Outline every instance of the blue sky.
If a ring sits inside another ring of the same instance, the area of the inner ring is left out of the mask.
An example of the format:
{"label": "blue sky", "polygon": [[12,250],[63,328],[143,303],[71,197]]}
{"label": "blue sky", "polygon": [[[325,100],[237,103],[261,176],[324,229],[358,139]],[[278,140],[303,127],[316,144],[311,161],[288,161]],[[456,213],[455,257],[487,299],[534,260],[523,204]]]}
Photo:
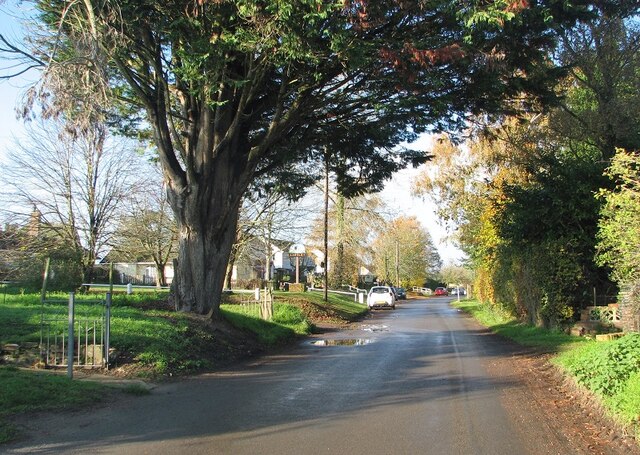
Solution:
{"label": "blue sky", "polygon": [[[11,146],[14,137],[20,137],[23,131],[23,121],[16,119],[15,109],[18,103],[29,84],[29,79],[25,76],[6,81],[0,81],[0,161],[4,156],[7,148]],[[27,15],[28,10],[24,3],[20,3],[14,0],[0,1],[0,31],[7,39],[13,42],[20,42],[23,35],[22,21]],[[4,60],[0,60],[0,68],[4,69],[0,72],[3,76],[8,73],[4,70],[10,62]]]}

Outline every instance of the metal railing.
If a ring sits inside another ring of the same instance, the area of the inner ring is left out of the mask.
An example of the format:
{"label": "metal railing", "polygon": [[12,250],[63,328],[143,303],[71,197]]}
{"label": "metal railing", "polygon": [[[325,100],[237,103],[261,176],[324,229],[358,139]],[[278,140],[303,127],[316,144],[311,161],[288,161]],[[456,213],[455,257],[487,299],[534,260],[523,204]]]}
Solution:
{"label": "metal railing", "polygon": [[167,291],[170,290],[170,286],[139,285],[134,284],[130,283],[126,284],[110,284],[88,283],[83,283],[81,286],[88,289],[92,288],[113,289],[117,289],[126,290],[128,294],[132,294],[134,290],[138,289],[141,290],[163,290]]}
{"label": "metal railing", "polygon": [[257,288],[253,290],[224,290],[223,292],[231,293],[240,295],[240,302],[232,303],[228,304],[235,306],[240,309],[239,313],[249,316],[263,319],[264,320],[271,320],[273,317],[273,294],[270,288],[261,289]]}
{"label": "metal railing", "polygon": [[43,313],[41,319],[40,349],[42,358],[47,366],[62,367],[67,366],[67,375],[72,379],[74,367],[91,368],[108,368],[110,339],[111,294],[107,293],[105,301],[82,302],[102,305],[98,314],[77,317],[75,311],[75,295],[72,291],[69,296],[68,305],[68,313],[65,315],[61,313],[52,317],[44,317],[44,310],[46,305],[52,303],[61,303],[57,300],[43,300]]}
{"label": "metal railing", "polygon": [[[353,292],[345,291],[331,290],[327,290],[328,293],[340,294],[345,295],[349,295],[353,296],[355,302],[363,303],[363,301],[360,301],[359,295],[363,295],[363,296],[367,293],[363,292]],[[308,289],[309,291],[324,292],[324,288],[319,288],[309,287]]]}

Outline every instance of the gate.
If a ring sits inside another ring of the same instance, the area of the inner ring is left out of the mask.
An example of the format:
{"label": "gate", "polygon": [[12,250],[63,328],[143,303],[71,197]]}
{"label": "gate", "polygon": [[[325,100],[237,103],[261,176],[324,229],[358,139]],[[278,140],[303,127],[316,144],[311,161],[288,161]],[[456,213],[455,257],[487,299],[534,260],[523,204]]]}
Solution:
{"label": "gate", "polygon": [[46,367],[67,367],[67,376],[73,378],[73,367],[90,368],[109,368],[110,330],[111,293],[106,293],[105,300],[82,300],[82,312],[76,315],[76,304],[75,293],[71,292],[68,299],[46,299],[49,264],[49,259],[46,259],[41,296],[40,356]]}
{"label": "gate", "polygon": [[240,302],[234,303],[241,309],[240,313],[250,316],[263,319],[264,320],[271,320],[273,317],[273,294],[270,288],[261,289],[257,288],[254,290],[234,290],[233,292],[240,295]]}
{"label": "gate", "polygon": [[70,293],[67,307],[60,305],[68,301],[57,299],[42,299],[40,347],[41,357],[47,367],[67,367],[68,376],[72,377],[73,367],[86,368],[108,368],[110,326],[111,293],[107,293],[105,300],[83,300],[83,314],[76,314],[76,304],[75,293]]}

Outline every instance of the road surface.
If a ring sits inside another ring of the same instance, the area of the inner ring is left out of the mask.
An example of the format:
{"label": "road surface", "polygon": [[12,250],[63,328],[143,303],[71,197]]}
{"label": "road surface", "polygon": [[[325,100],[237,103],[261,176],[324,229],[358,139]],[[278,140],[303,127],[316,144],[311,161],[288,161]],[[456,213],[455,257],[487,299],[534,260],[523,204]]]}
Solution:
{"label": "road surface", "polygon": [[536,407],[527,402],[527,391],[516,375],[495,373],[490,366],[497,360],[517,356],[517,351],[476,324],[472,319],[449,306],[450,297],[403,301],[395,310],[378,311],[348,330],[337,330],[312,337],[286,352],[223,372],[204,375],[158,386],[150,396],[132,397],[89,411],[36,416],[25,422],[26,439],[0,449],[6,453],[151,454],[397,454],[553,454],[584,453],[550,425]]}

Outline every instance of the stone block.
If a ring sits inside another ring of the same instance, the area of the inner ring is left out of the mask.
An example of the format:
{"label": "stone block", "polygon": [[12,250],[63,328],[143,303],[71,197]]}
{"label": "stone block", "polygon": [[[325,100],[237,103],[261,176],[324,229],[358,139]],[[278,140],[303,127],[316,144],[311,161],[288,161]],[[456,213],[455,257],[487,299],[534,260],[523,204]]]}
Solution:
{"label": "stone block", "polygon": [[615,332],[617,333],[597,334],[595,336],[596,341],[610,341],[621,337],[625,335],[625,333],[621,332]]}

